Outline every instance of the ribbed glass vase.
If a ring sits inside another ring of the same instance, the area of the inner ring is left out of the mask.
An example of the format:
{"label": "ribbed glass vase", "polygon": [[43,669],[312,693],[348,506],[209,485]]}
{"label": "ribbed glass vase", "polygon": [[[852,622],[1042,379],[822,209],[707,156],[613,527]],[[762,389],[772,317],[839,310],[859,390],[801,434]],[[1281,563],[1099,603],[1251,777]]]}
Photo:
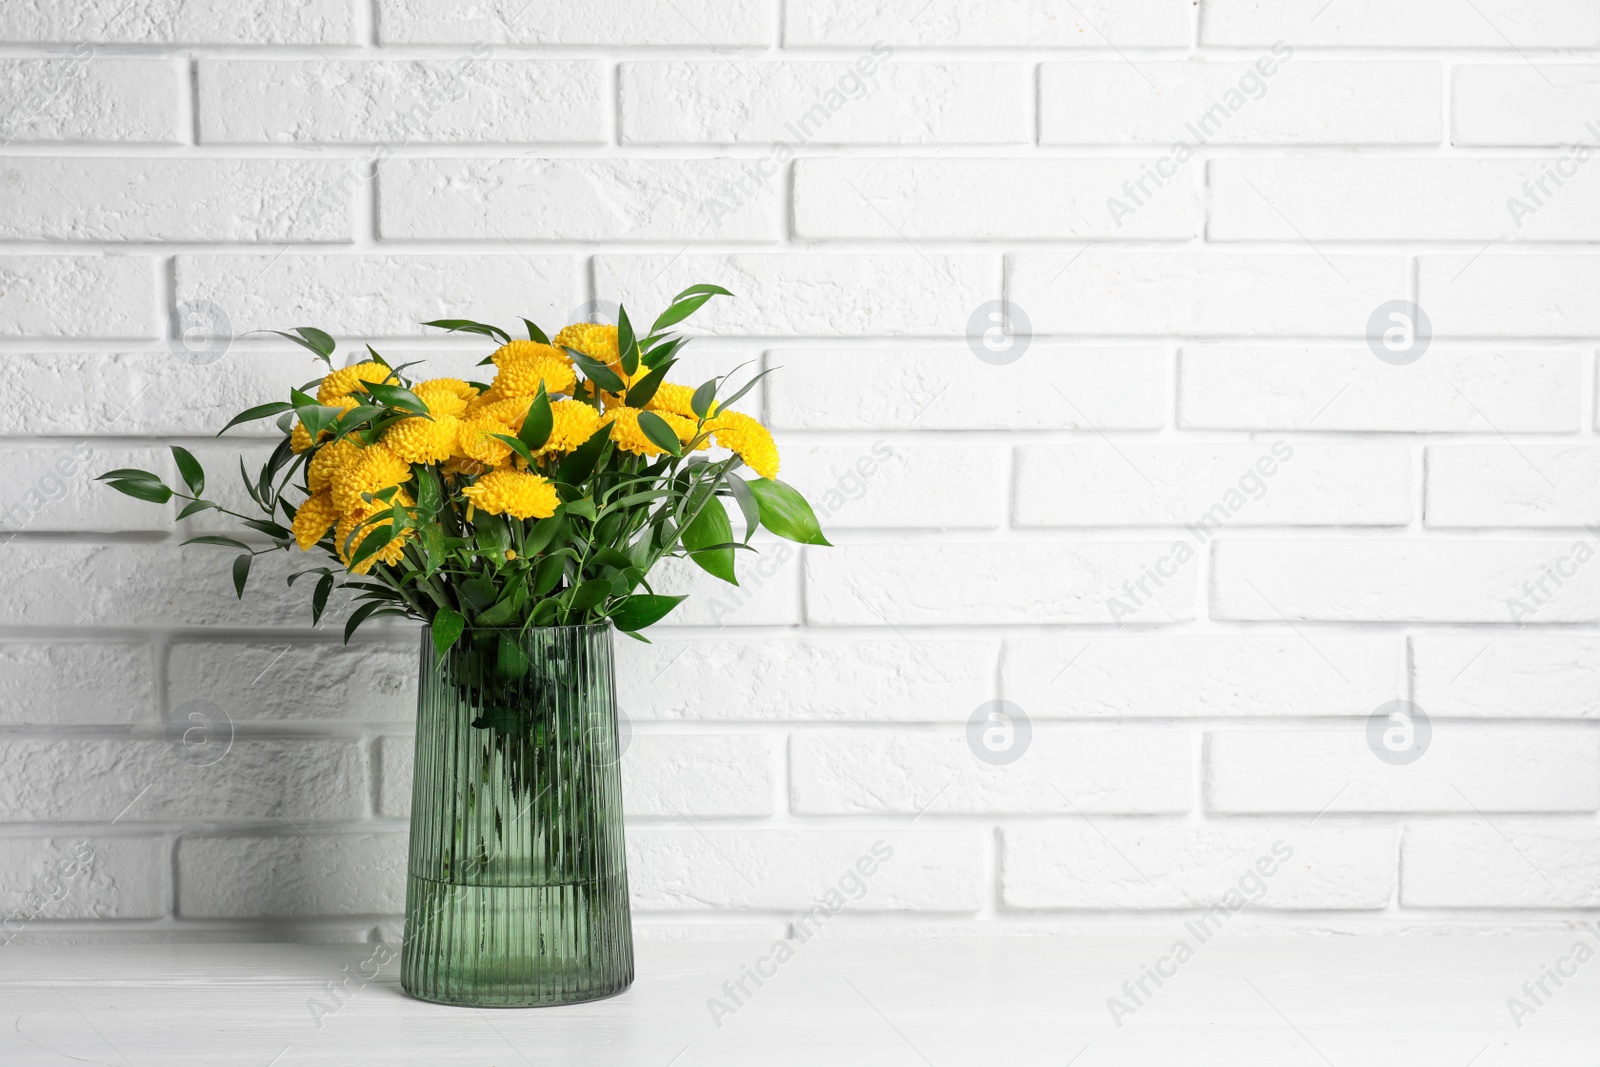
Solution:
{"label": "ribbed glass vase", "polygon": [[423,631],[402,969],[403,989],[423,1000],[470,1006],[540,1006],[586,1001],[621,992],[633,981],[633,958],[624,840],[611,626],[607,624],[513,630],[468,630],[439,663],[427,631]]}

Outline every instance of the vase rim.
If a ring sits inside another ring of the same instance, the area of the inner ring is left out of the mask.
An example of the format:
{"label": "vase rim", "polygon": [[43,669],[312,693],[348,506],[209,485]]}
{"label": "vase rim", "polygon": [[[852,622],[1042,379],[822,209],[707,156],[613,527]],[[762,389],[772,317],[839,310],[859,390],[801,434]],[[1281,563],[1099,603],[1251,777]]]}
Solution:
{"label": "vase rim", "polygon": [[[608,618],[596,622],[573,624],[534,626],[466,626],[461,633],[465,634],[475,632],[484,633],[509,633],[513,634],[543,632],[572,631],[592,631],[613,629],[614,623]],[[424,637],[431,640],[430,628],[426,625],[420,629]]]}

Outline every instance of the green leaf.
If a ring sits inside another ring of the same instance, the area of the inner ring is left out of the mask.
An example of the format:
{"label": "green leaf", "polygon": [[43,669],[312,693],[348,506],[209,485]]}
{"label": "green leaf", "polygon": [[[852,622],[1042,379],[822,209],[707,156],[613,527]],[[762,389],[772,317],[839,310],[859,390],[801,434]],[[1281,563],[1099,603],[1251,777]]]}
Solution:
{"label": "green leaf", "polygon": [[109,487],[131,497],[159,504],[166,503],[174,495],[172,490],[163,484],[147,481],[117,480],[108,482]]}
{"label": "green leaf", "polygon": [[409,411],[414,414],[423,415],[428,413],[427,405],[411,391],[401,386],[378,383],[361,382],[361,387],[381,403],[389,407]]}
{"label": "green leaf", "polygon": [[655,396],[666,374],[675,363],[669,360],[651,369],[649,373],[631,386],[628,390],[625,398],[627,406],[641,409]]}
{"label": "green leaf", "polygon": [[707,572],[733,585],[738,584],[735,572],[735,553],[729,542],[733,541],[732,527],[724,505],[718,497],[710,495],[696,517],[683,529],[682,543],[693,561]]}
{"label": "green leaf", "polygon": [[610,618],[617,628],[626,632],[638,631],[653,624],[663,618],[687,597],[682,595],[672,596],[652,594],[636,594],[622,599],[610,614]]}
{"label": "green leaf", "polygon": [[319,580],[314,590],[312,603],[313,617],[313,627],[319,623],[334,585],[334,577],[332,573],[326,573]]}
{"label": "green leaf", "polygon": [[405,613],[388,606],[387,602],[378,600],[361,605],[354,610],[346,623],[343,636],[343,642],[347,644],[359,626],[369,618],[381,612],[385,614],[398,615],[404,615]]}
{"label": "green leaf", "polygon": [[194,537],[182,542],[183,546],[194,544],[214,545],[248,551],[250,550],[250,546],[234,538],[218,535],[206,535]]}
{"label": "green leaf", "polygon": [[639,356],[634,330],[624,308],[619,305],[618,332],[619,360],[624,373],[630,377],[635,374],[638,368]]}
{"label": "green leaf", "polygon": [[673,337],[645,350],[641,354],[640,361],[644,366],[652,368],[670,357],[687,342],[687,338],[681,337]]}
{"label": "green leaf", "polygon": [[286,402],[278,401],[252,407],[236,415],[216,436],[220,436],[235,425],[277,415],[294,409],[296,405]]}
{"label": "green leaf", "polygon": [[270,521],[251,518],[237,520],[249,528],[273,538],[284,539],[291,537],[290,531],[279,524]]}
{"label": "green leaf", "polygon": [[518,438],[504,434],[492,434],[491,436],[503,442],[528,464],[530,468],[534,466],[534,457],[524,442]]}
{"label": "green leaf", "polygon": [[729,408],[745,395],[759,380],[778,368],[770,368],[755,375],[732,395],[728,397],[720,403],[719,410],[724,410]]}
{"label": "green leaf", "polygon": [[640,429],[650,441],[672,456],[681,455],[681,446],[676,433],[661,417],[653,412],[641,411],[638,418]]}
{"label": "green leaf", "polygon": [[460,613],[446,607],[439,610],[431,625],[431,634],[433,646],[438,661],[442,662],[444,655],[459,639],[465,627],[466,620]]}
{"label": "green leaf", "polygon": [[624,381],[609,366],[573,348],[562,346],[565,350],[583,372],[588,379],[605,391],[614,393],[623,391]]}
{"label": "green leaf", "polygon": [[423,325],[441,328],[451,332],[465,332],[488,336],[497,339],[503,344],[511,342],[510,335],[498,327],[463,319],[441,319],[421,323]]}
{"label": "green leaf", "polygon": [[553,415],[550,401],[542,381],[539,390],[530,405],[517,436],[526,446],[530,452],[543,448],[548,441],[553,428]]}
{"label": "green leaf", "polygon": [[331,367],[331,355],[336,347],[333,338],[325,332],[315,327],[295,327],[292,332],[272,330],[259,332],[270,333],[283,337],[311,351]]}
{"label": "green leaf", "polygon": [[724,481],[742,512],[746,527],[744,541],[748,543],[754,531],[760,523],[760,507],[747,482],[742,478],[729,474]]}
{"label": "green leaf", "polygon": [[253,559],[253,555],[247,551],[235,558],[232,567],[232,577],[237,596],[241,601],[249,575]]}
{"label": "green leaf", "polygon": [[718,286],[707,284],[702,284],[689,287],[674,297],[672,303],[658,318],[653,325],[651,331],[652,335],[687,318],[707,302],[714,295],[733,295],[729,291]]}
{"label": "green leaf", "polygon": [[535,571],[530,590],[531,596],[542,597],[551,592],[559,582],[564,571],[564,562],[559,556],[551,556],[542,560]]}
{"label": "green leaf", "polygon": [[691,398],[691,408],[699,419],[703,419],[707,417],[714,402],[718,383],[716,378],[704,383],[697,388]]}
{"label": "green leaf", "polygon": [[534,556],[543,551],[554,537],[565,516],[565,505],[559,505],[551,516],[538,520],[525,538],[521,555]]}
{"label": "green leaf", "polygon": [[585,581],[572,589],[567,597],[566,608],[570,616],[583,614],[602,603],[611,592],[611,580],[598,578]]}
{"label": "green leaf", "polygon": [[218,508],[217,504],[204,500],[195,500],[186,505],[177,515],[177,520],[182,520],[204,511]]}
{"label": "green leaf", "polygon": [[812,508],[796,490],[781,481],[762,478],[746,482],[759,504],[761,525],[776,535],[800,543],[832,547],[823,535]]}
{"label": "green leaf", "polygon": [[564,459],[558,468],[558,480],[573,485],[583,482],[590,476],[609,440],[613,424],[608,422],[604,424],[587,440]]}
{"label": "green leaf", "polygon": [[530,340],[546,345],[550,344],[550,338],[535,323],[528,319],[523,318],[528,334]]}
{"label": "green leaf", "polygon": [[162,478],[154,473],[138,469],[128,468],[120,468],[98,475],[96,480],[109,481],[143,481],[158,484],[164,484]]}

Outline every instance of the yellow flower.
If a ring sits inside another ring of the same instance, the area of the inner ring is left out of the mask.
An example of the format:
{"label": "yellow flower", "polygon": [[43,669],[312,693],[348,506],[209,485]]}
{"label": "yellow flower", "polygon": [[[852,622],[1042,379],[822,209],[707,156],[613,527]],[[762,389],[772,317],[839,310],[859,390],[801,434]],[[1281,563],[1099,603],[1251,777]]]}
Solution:
{"label": "yellow flower", "polygon": [[506,398],[531,397],[537,393],[542,382],[548,394],[569,393],[576,381],[572,360],[558,348],[531,341],[517,340],[502,346],[491,357],[497,369],[497,375],[491,386],[492,397],[486,393],[479,408]]}
{"label": "yellow flower", "polygon": [[413,393],[426,404],[431,414],[459,417],[465,413],[468,402],[479,394],[476,388],[459,379],[447,378],[436,378],[417,383],[412,389]]}
{"label": "yellow flower", "polygon": [[[295,455],[301,453],[312,447],[312,443],[308,429],[302,423],[297,422],[290,436],[291,450]],[[335,407],[348,411],[358,406],[358,401],[348,396],[329,403],[325,406]],[[331,429],[324,429],[319,435],[319,441],[330,438],[334,435]]]}
{"label": "yellow flower", "polygon": [[[693,410],[691,400],[696,389],[686,386],[664,382],[658,388],[654,396],[646,405],[646,409],[658,412],[665,412],[692,419],[697,418]],[[717,410],[714,402],[708,412],[708,416]]]}
{"label": "yellow flower", "polygon": [[451,415],[437,414],[429,417],[412,417],[393,423],[384,433],[380,442],[406,463],[425,463],[442,462],[455,452],[458,445],[460,420]]}
{"label": "yellow flower", "polygon": [[588,323],[579,323],[565,327],[552,339],[554,346],[572,348],[606,364],[614,364],[620,361],[617,326]]}
{"label": "yellow flower", "polygon": [[412,503],[410,497],[401,490],[389,504],[375,503],[371,505],[364,504],[355,511],[340,518],[336,526],[335,535],[339,555],[351,574],[366,575],[375,563],[396,564],[403,558],[405,541],[415,534],[415,530],[407,528],[377,551],[354,566],[350,566],[351,557],[372,532],[386,527],[386,523],[380,521],[359,529],[362,523],[380,513],[389,511],[395,503],[408,508]]}
{"label": "yellow flower", "polygon": [[602,417],[602,423],[612,423],[611,439],[620,450],[646,456],[662,455],[665,451],[650,440],[639,426],[639,409],[625,407],[609,408]]}
{"label": "yellow flower", "polygon": [[747,465],[763,478],[775,478],[779,469],[778,452],[770,432],[753,418],[738,412],[723,412],[707,422],[705,428],[714,431],[717,445],[731,450]]}
{"label": "yellow flower", "polygon": [[600,427],[602,420],[600,413],[589,405],[575,400],[565,400],[552,404],[552,432],[544,447],[537,454],[556,452],[570,452],[589,439]]}
{"label": "yellow flower", "polygon": [[329,492],[324,490],[310,496],[297,510],[291,529],[296,542],[302,550],[309,551],[328,531],[339,517]]}
{"label": "yellow flower", "polygon": [[336,469],[332,474],[330,488],[333,501],[341,514],[348,516],[367,506],[361,494],[372,494],[391,486],[399,485],[412,477],[410,465],[381,443],[362,450],[359,459],[350,465]]}
{"label": "yellow flower", "polygon": [[503,462],[511,453],[509,446],[492,436],[497,434],[514,435],[516,430],[500,420],[484,414],[460,420],[458,427],[458,446],[461,453],[472,460],[493,466]]}
{"label": "yellow flower", "polygon": [[473,484],[463,489],[462,493],[477,509],[489,514],[508,514],[520,519],[548,517],[553,514],[560,501],[554,486],[545,478],[526,472],[507,470],[496,470],[483,475]]}
{"label": "yellow flower", "polygon": [[360,446],[348,436],[334,443],[322,446],[309,460],[307,470],[307,487],[313,494],[330,489],[333,471],[358,461],[361,451]]}
{"label": "yellow flower", "polygon": [[367,361],[356,365],[331,371],[321,382],[317,394],[319,404],[332,406],[338,401],[350,397],[357,389],[360,382],[380,383],[388,380],[392,373],[389,369],[373,361]]}

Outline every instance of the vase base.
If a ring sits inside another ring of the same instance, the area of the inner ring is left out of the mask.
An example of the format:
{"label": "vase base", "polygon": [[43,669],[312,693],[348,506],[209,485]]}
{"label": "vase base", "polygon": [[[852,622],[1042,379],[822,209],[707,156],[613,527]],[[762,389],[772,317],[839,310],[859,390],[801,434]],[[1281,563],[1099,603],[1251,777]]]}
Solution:
{"label": "vase base", "polygon": [[616,995],[629,987],[634,975],[626,877],[546,886],[462,886],[411,876],[408,880],[408,913],[401,971],[403,990],[417,999],[441,1004],[482,1007],[538,1007],[580,1003]]}

